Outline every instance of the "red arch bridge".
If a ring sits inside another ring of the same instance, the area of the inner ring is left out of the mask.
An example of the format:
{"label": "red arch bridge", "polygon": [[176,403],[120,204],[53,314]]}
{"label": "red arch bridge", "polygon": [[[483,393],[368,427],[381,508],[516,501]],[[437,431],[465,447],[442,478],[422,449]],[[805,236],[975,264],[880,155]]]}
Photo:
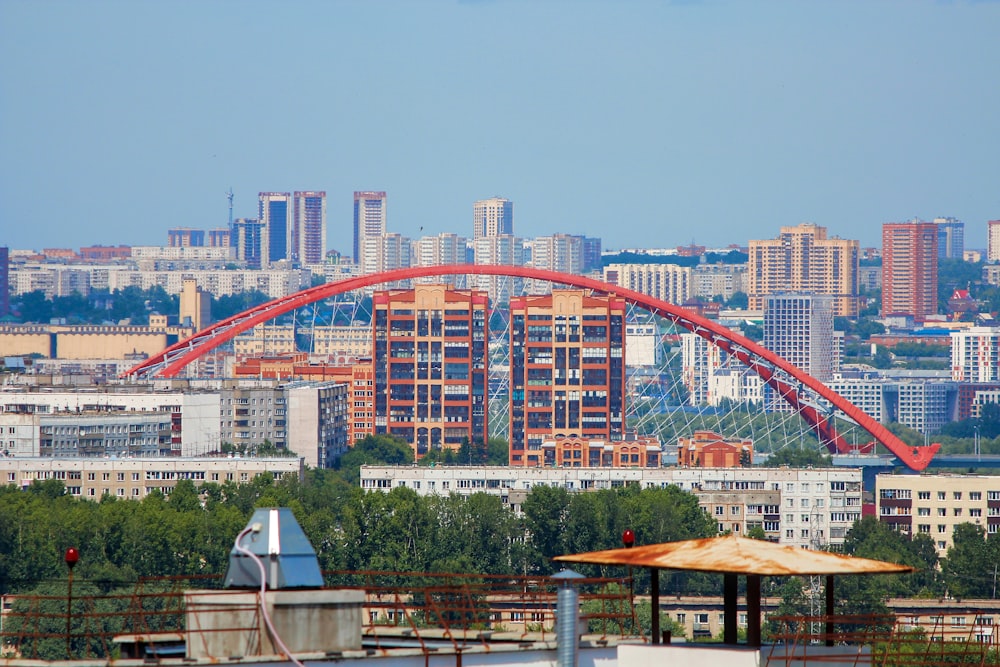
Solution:
{"label": "red arch bridge", "polygon": [[[188,364],[227,341],[261,323],[315,302],[363,288],[413,279],[459,275],[497,276],[536,280],[588,290],[601,294],[613,294],[632,304],[699,336],[751,370],[801,417],[826,448],[835,454],[874,453],[876,444],[884,446],[906,466],[916,471],[924,470],[940,447],[938,443],[916,447],[906,444],[873,418],[819,381],[760,345],[710,320],[672,304],[641,293],[580,276],[520,266],[471,265],[445,265],[405,268],[323,284],[252,308],[215,324],[172,346],[127,371],[124,375],[139,378],[174,377]],[[873,439],[861,446],[848,442],[835,428],[833,417],[839,413],[844,420],[856,424]]]}

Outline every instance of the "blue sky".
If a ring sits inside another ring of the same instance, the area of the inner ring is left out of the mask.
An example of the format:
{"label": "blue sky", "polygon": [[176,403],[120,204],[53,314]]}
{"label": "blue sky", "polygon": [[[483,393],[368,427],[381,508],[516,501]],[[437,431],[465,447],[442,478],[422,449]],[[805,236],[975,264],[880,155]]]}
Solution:
{"label": "blue sky", "polygon": [[910,0],[898,1],[554,1],[193,2],[0,0],[0,244],[17,248],[74,247],[90,244],[164,244],[169,226],[218,227],[227,221],[226,190],[234,188],[236,217],[255,217],[257,191],[327,190],[330,247],[349,250],[353,190],[387,190],[389,230],[413,236],[450,231],[471,236],[473,200],[498,195],[514,200],[516,234],[527,237],[562,232],[601,236],[606,248],[738,243],[777,236],[779,227],[812,220],[836,235],[878,246],[881,222],[954,215],[966,223],[966,247],[984,247],[986,220],[1000,218],[1000,2]]}

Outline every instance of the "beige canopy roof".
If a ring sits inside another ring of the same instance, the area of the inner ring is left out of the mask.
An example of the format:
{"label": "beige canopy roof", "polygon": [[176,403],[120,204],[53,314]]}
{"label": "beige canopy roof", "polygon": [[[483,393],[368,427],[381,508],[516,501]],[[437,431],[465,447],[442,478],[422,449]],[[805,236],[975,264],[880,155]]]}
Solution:
{"label": "beige canopy roof", "polygon": [[880,574],[913,572],[914,568],[904,565],[788,546],[730,535],[717,537],[591,552],[555,557],[554,561],[614,565],[624,565],[662,569],[769,576],[800,575]]}

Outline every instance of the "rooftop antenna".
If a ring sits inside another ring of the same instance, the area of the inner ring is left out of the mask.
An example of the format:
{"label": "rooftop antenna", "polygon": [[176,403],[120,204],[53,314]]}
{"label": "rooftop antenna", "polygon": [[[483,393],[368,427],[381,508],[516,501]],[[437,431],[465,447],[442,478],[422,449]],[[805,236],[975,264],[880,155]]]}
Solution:
{"label": "rooftop antenna", "polygon": [[226,194],[228,202],[228,208],[229,214],[228,225],[230,230],[232,229],[233,221],[233,207],[234,195],[232,187],[230,187]]}

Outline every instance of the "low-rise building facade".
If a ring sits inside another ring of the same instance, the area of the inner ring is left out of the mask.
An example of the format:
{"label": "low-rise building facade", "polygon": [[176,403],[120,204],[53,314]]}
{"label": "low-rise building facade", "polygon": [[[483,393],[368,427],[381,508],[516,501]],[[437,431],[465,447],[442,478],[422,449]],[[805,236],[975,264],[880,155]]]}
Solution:
{"label": "low-rise building facade", "polygon": [[[498,496],[517,513],[520,505],[535,486],[563,487],[572,492],[630,487],[659,488],[673,485],[697,495],[702,505],[714,516],[717,503],[728,507],[740,503],[740,531],[747,532],[758,526],[780,543],[809,548],[842,544],[853,523],[861,518],[862,494],[862,471],[856,468],[819,468],[809,469],[748,467],[744,468],[532,468],[488,466],[361,466],[361,486],[366,491],[388,491],[397,487],[409,487],[421,495],[450,494],[469,495],[482,492]],[[726,503],[713,502],[721,491],[746,494]],[[779,508],[775,508],[773,493],[780,494]],[[724,512],[727,517],[734,516],[731,508]],[[729,524],[722,531],[733,529]]]}

